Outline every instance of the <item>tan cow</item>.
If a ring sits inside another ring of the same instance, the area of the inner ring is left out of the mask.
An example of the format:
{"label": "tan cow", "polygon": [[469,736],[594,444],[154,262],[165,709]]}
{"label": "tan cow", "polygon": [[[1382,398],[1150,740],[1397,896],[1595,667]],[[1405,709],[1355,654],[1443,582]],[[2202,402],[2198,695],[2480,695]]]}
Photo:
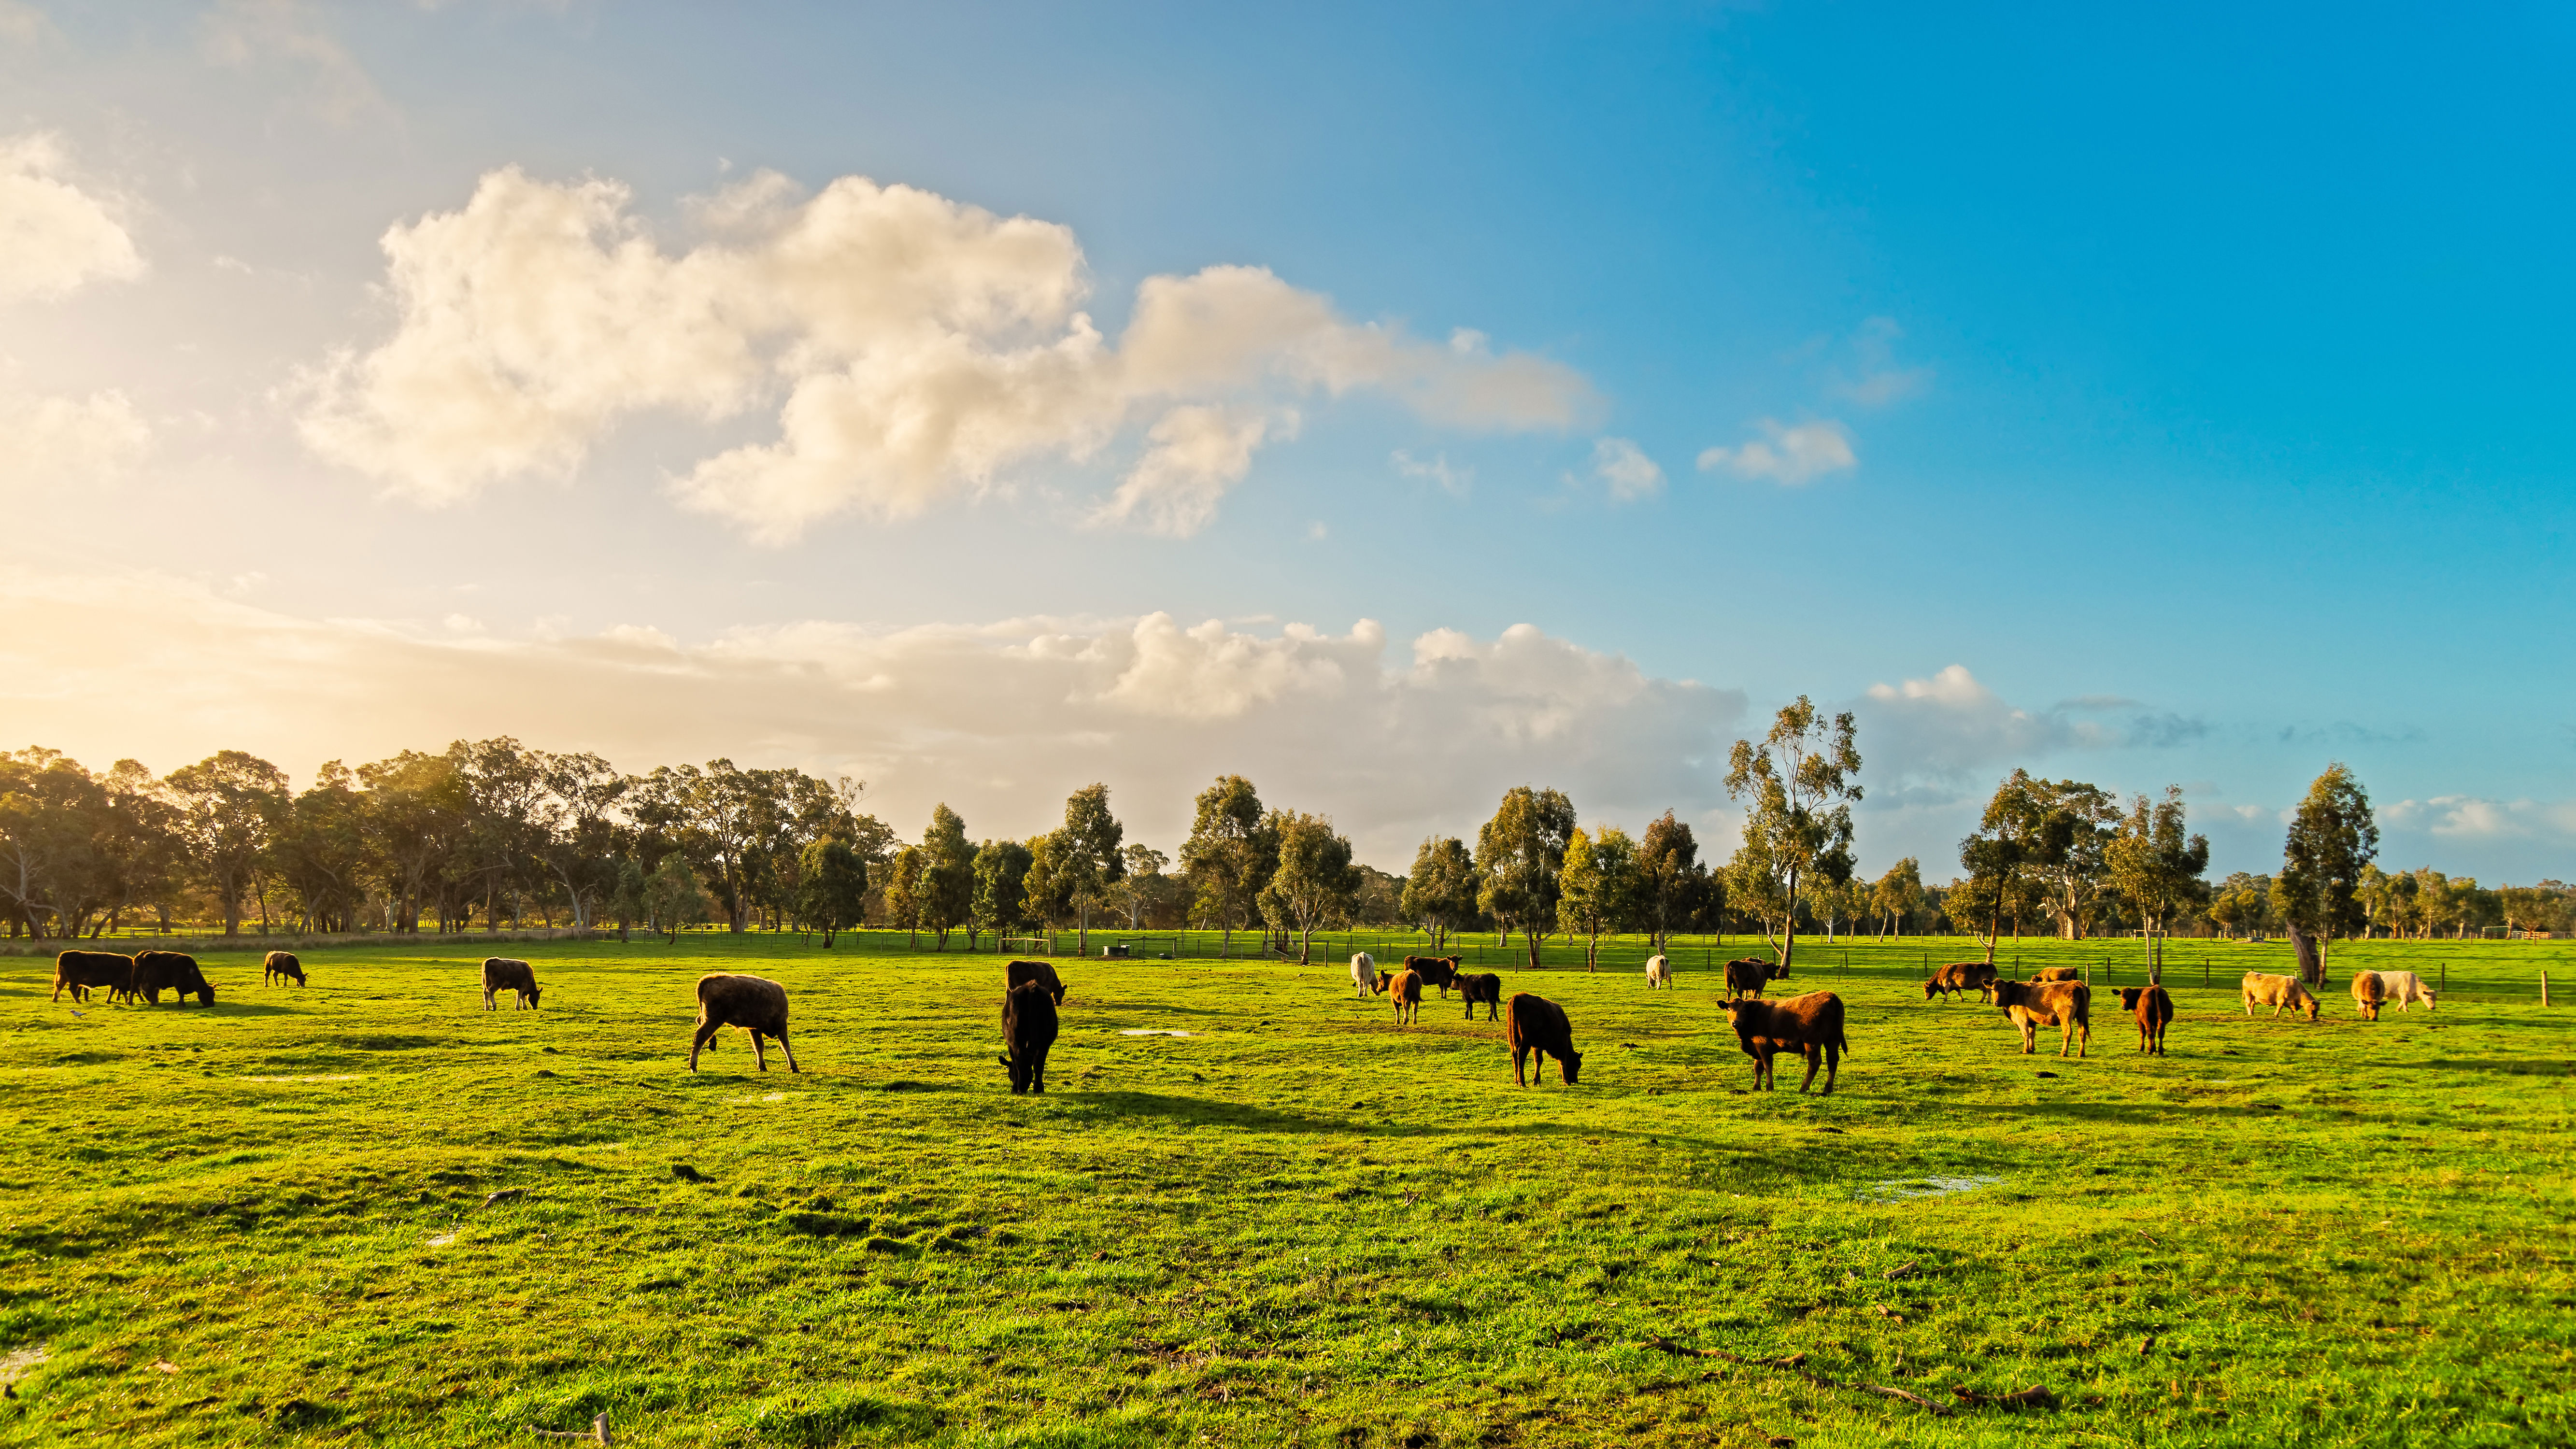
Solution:
{"label": "tan cow", "polygon": [[2241,995],[2246,1014],[2251,1016],[2258,1005],[2270,1005],[2273,1009],[2272,1016],[2277,1019],[2283,1009],[2300,1010],[2312,1022],[2318,1017],[2319,1001],[2308,989],[2293,977],[2268,973],[2246,973],[2242,979]]}
{"label": "tan cow", "polygon": [[2023,1054],[2034,1054],[2037,1027],[2054,1026],[2061,1030],[2061,1059],[2074,1047],[2076,1056],[2089,1055],[2089,1028],[2090,988],[2079,981],[2025,982],[1998,980],[1994,987],[1994,1000],[2021,1033]]}
{"label": "tan cow", "polygon": [[2356,972],[2351,981],[2350,989],[2358,1014],[2362,1020],[2374,1021],[2379,1019],[2382,1007],[2389,995],[2382,974],[2374,971]]}
{"label": "tan cow", "polygon": [[2082,980],[2081,968],[2064,966],[2039,968],[2030,979],[2034,983],[2070,982]]}
{"label": "tan cow", "polygon": [[2430,1013],[2435,1007],[2435,993],[2415,972],[2393,971],[2379,973],[2387,992],[2388,999],[2396,1002],[2401,1013],[2405,1012],[2415,1003],[2421,1001]]}
{"label": "tan cow", "polygon": [[1400,1026],[1416,1021],[1422,996],[1423,979],[1420,973],[1409,968],[1380,975],[1378,987],[1379,991],[1390,996],[1395,1009],[1396,1024]]}
{"label": "tan cow", "polygon": [[1649,989],[1668,988],[1672,985],[1672,973],[1667,957],[1661,953],[1650,957],[1645,964],[1645,975]]}

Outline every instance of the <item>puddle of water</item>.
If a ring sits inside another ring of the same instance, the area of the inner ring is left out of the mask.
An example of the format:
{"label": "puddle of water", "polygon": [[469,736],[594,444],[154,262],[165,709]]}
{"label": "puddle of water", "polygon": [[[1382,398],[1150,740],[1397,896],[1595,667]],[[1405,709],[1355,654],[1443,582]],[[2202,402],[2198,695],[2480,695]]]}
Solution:
{"label": "puddle of water", "polygon": [[49,1358],[49,1345],[39,1344],[27,1348],[16,1350],[0,1356],[0,1383],[15,1383]]}
{"label": "puddle of water", "polygon": [[1183,1030],[1155,1029],[1122,1029],[1118,1034],[1131,1037],[1154,1036],[1165,1036],[1179,1038],[1187,1038],[1197,1034]]}
{"label": "puddle of water", "polygon": [[363,1074],[333,1074],[327,1075],[277,1076],[246,1076],[236,1079],[247,1082],[276,1083],[302,1083],[347,1081],[360,1079]]}
{"label": "puddle of water", "polygon": [[2003,1181],[1999,1175],[1960,1177],[1922,1177],[1887,1181],[1874,1184],[1856,1194],[1865,1201],[1888,1202],[1923,1200],[1969,1192]]}

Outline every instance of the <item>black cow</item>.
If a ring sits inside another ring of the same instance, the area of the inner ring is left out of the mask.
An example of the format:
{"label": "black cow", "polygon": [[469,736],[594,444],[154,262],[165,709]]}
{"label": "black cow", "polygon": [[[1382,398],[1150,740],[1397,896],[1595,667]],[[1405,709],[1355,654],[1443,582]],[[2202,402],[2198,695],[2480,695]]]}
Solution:
{"label": "black cow", "polygon": [[151,1004],[157,1006],[159,993],[164,990],[172,991],[182,1005],[192,993],[200,997],[202,1004],[211,1007],[215,1000],[215,994],[194,957],[183,953],[155,950],[142,952],[136,957],[133,990]]}
{"label": "black cow", "polygon": [[1463,962],[1463,956],[1407,956],[1405,966],[1418,974],[1423,985],[1437,987],[1444,999],[1457,978],[1457,969]]}
{"label": "black cow", "polygon": [[1013,987],[1007,995],[1002,1019],[1010,1052],[998,1060],[1009,1070],[1013,1094],[1043,1093],[1046,1058],[1059,1033],[1056,1004],[1042,984],[1032,981]]}
{"label": "black cow", "polygon": [[265,956],[263,984],[266,985],[292,978],[300,988],[306,985],[305,973],[297,956],[287,951],[271,951]]}
{"label": "black cow", "polygon": [[105,987],[114,996],[131,994],[134,983],[136,960],[123,954],[74,949],[58,953],[52,1000],[59,1001],[66,989],[72,993],[75,1002],[84,1002],[93,988]]}
{"label": "black cow", "polygon": [[1724,972],[1727,995],[1730,999],[1741,996],[1760,997],[1765,986],[1771,981],[1784,978],[1788,974],[1785,968],[1773,961],[1766,961],[1760,958],[1739,958],[1725,963]]}
{"label": "black cow", "polygon": [[1057,973],[1050,963],[1041,961],[1013,960],[1006,965],[1006,990],[1015,990],[1022,985],[1034,982],[1044,988],[1056,1005],[1061,1005],[1067,993]]}
{"label": "black cow", "polygon": [[1570,1022],[1561,1006],[1533,994],[1516,992],[1507,1002],[1507,1039],[1514,1060],[1516,1083],[1525,1087],[1543,1076],[1545,1058],[1553,1055],[1559,1060],[1562,1079],[1567,1086],[1576,1084],[1582,1057],[1571,1046]]}
{"label": "black cow", "polygon": [[1475,973],[1456,976],[1455,982],[1465,1003],[1465,1019],[1472,1019],[1474,1006],[1481,1003],[1487,1005],[1489,1022],[1496,1019],[1501,999],[1501,977],[1492,973]]}

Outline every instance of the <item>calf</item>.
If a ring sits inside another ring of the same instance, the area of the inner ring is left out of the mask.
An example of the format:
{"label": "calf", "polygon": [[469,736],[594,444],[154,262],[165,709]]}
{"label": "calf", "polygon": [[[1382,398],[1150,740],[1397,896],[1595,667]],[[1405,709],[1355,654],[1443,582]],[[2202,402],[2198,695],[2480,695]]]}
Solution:
{"label": "calf", "polygon": [[1645,975],[1650,990],[1660,987],[1669,989],[1671,985],[1671,971],[1666,955],[1658,954],[1649,958],[1645,964]]}
{"label": "calf", "polygon": [[172,990],[182,1005],[191,994],[198,995],[204,1005],[211,1007],[216,998],[194,957],[183,953],[156,950],[139,953],[136,959],[131,991],[156,1006],[161,990]]}
{"label": "calf", "polygon": [[2113,988],[2124,1007],[2136,1020],[2140,1035],[2139,1052],[2164,1055],[2163,1039],[2167,1025],[2174,1019],[2175,1011],[2170,995],[2159,984],[2140,987]]}
{"label": "calf", "polygon": [[1490,972],[1460,975],[1455,981],[1465,1003],[1465,1019],[1472,1019],[1474,1005],[1487,1004],[1489,1021],[1496,1019],[1501,1000],[1501,977]]}
{"label": "calf", "polygon": [[1409,968],[1379,977],[1378,990],[1392,998],[1397,1026],[1402,1026],[1416,1020],[1422,995],[1422,978],[1417,971]]}
{"label": "calf", "polygon": [[1047,1056],[1059,1033],[1058,1008],[1042,985],[1032,982],[1015,986],[1006,997],[1002,1016],[1008,1052],[998,1060],[1009,1070],[1013,1094],[1045,1093],[1044,1074]]}
{"label": "calf", "polygon": [[297,956],[292,953],[283,951],[271,951],[265,956],[264,965],[263,984],[268,985],[292,978],[301,989],[307,984],[304,971]]}
{"label": "calf", "polygon": [[59,1002],[64,991],[69,990],[76,1002],[85,1002],[91,989],[105,987],[112,995],[129,994],[133,991],[136,959],[122,954],[75,949],[60,952],[57,957],[52,1000]]}
{"label": "calf", "polygon": [[2435,1007],[2435,993],[2416,973],[2407,971],[2379,973],[2386,988],[2388,999],[2395,1001],[2402,1014],[2417,1002],[2424,1004],[2429,1012]]}
{"label": "calf", "polygon": [[1994,1001],[2020,1031],[2023,1054],[2034,1054],[2036,1028],[2053,1025],[2061,1030],[2061,1059],[2067,1055],[2070,1046],[2076,1046],[2076,1056],[2089,1055],[2089,1026],[2090,988],[2079,981],[2025,982],[1998,980],[1994,987]]}
{"label": "calf", "polygon": [[1016,990],[1019,986],[1033,982],[1044,988],[1049,994],[1053,1003],[1060,1006],[1066,997],[1067,992],[1052,964],[1041,961],[1013,960],[1006,965],[1006,990]]}
{"label": "calf", "polygon": [[1526,1086],[1543,1078],[1544,1060],[1551,1055],[1559,1061],[1562,1081],[1569,1086],[1577,1083],[1582,1056],[1571,1047],[1570,1023],[1562,1007],[1531,993],[1517,993],[1510,997],[1505,1009],[1506,1035],[1514,1061],[1516,1085]]}
{"label": "calf", "polygon": [[2240,991],[2246,1014],[2251,1016],[2259,1004],[2273,1007],[2273,1016],[2276,1020],[2284,1009],[2304,1011],[2308,1020],[2315,1021],[2319,1011],[2319,1001],[2309,990],[2292,976],[2266,973],[2248,973],[2243,976]]}
{"label": "calf", "polygon": [[1455,980],[1458,968],[1463,962],[1463,956],[1410,956],[1406,957],[1406,968],[1418,974],[1423,985],[1437,987],[1444,999]]}
{"label": "calf", "polygon": [[1927,1002],[1937,995],[1947,1002],[1954,993],[1976,992],[1982,999],[1990,996],[1998,974],[1990,962],[1945,963],[1924,985],[1924,998]]}
{"label": "calf", "polygon": [[1354,955],[1351,959],[1350,973],[1358,996],[1364,1000],[1375,992],[1377,980],[1374,960],[1369,953],[1363,952]]}
{"label": "calf", "polygon": [[1793,1051],[1804,1059],[1808,1068],[1800,1090],[1803,1094],[1812,1087],[1819,1064],[1826,1071],[1825,1095],[1834,1089],[1840,1055],[1848,1053],[1843,1002],[1831,991],[1818,991],[1774,1002],[1737,1000],[1725,1004],[1728,1018],[1737,1035],[1740,1048],[1755,1061],[1755,1090],[1771,1090],[1775,1088],[1774,1059],[1781,1050]]}
{"label": "calf", "polygon": [[783,985],[755,976],[718,973],[702,976],[696,984],[699,1015],[691,1050],[689,1071],[696,1072],[700,1051],[726,1026],[742,1027],[752,1039],[758,1071],[766,1072],[764,1037],[777,1040],[793,1073],[799,1073],[788,1038],[788,997]]}
{"label": "calf", "polygon": [[1745,995],[1759,998],[1766,984],[1787,974],[1776,963],[1758,958],[1739,958],[1725,963],[1724,974],[1726,993],[1730,999]]}
{"label": "calf", "polygon": [[2034,983],[2071,982],[2082,980],[2082,971],[2079,967],[2057,966],[2039,968],[2029,980]]}
{"label": "calf", "polygon": [[481,989],[487,1011],[497,1009],[495,999],[497,992],[508,990],[517,993],[516,1009],[537,1009],[540,993],[529,961],[511,958],[485,958],[481,970]]}
{"label": "calf", "polygon": [[2374,1021],[2379,1019],[2382,1007],[2389,995],[2386,983],[2381,973],[2363,970],[2353,976],[2350,987],[2358,1015],[2363,1019]]}

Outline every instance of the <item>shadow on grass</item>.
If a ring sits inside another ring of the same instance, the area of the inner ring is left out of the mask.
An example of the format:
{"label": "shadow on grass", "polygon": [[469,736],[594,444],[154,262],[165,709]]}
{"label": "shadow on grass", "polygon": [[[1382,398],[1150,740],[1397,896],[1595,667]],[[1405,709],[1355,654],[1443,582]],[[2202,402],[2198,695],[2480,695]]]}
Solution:
{"label": "shadow on grass", "polygon": [[2543,1059],[2513,1060],[2490,1059],[2476,1060],[2464,1059],[2392,1060],[2373,1063],[2374,1066],[2487,1072],[2506,1075],[2549,1077],[2576,1076],[2576,1059]]}

